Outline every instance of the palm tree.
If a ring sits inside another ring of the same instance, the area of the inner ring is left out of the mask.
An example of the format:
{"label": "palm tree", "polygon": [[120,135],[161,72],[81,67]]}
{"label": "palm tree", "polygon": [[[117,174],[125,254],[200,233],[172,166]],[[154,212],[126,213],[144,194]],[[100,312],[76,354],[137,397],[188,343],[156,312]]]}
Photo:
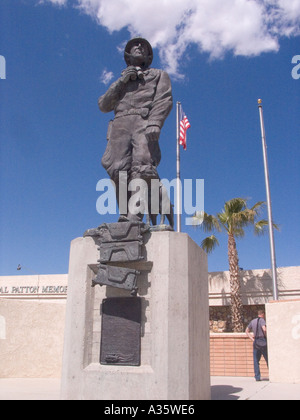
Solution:
{"label": "palm tree", "polygon": [[[231,302],[231,320],[234,333],[244,331],[243,318],[243,308],[240,290],[239,261],[236,243],[236,238],[242,238],[245,234],[245,229],[247,226],[254,225],[254,231],[256,235],[261,235],[265,233],[268,222],[267,220],[257,220],[265,204],[264,202],[258,202],[251,208],[247,208],[248,199],[239,198],[235,198],[226,202],[223,211],[215,216],[203,212],[199,212],[194,215],[195,223],[201,227],[206,232],[216,231],[220,232],[225,231],[228,235],[228,256],[230,276]],[[202,241],[201,246],[207,253],[211,253],[219,243],[216,236],[213,234]],[[199,225],[199,220],[203,222]],[[278,226],[274,225],[275,229]]]}

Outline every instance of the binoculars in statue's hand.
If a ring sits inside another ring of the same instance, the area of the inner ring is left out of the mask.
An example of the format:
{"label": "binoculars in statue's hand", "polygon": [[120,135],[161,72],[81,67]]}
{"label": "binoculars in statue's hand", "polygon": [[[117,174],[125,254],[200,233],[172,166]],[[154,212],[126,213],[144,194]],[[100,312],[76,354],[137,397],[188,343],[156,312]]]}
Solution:
{"label": "binoculars in statue's hand", "polygon": [[125,71],[128,71],[127,75],[125,77],[124,81],[126,84],[129,80],[135,81],[138,77],[140,80],[144,78],[143,72],[142,71],[140,67],[130,66],[123,72],[123,75]]}

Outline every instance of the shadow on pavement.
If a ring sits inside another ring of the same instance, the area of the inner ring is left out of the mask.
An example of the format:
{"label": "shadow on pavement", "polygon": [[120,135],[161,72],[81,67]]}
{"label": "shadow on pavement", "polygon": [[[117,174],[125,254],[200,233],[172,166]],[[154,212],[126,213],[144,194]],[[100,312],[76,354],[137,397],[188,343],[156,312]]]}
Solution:
{"label": "shadow on pavement", "polygon": [[215,385],[211,387],[211,396],[212,400],[239,400],[239,395],[233,395],[240,392],[244,389],[243,388],[239,388],[228,385]]}

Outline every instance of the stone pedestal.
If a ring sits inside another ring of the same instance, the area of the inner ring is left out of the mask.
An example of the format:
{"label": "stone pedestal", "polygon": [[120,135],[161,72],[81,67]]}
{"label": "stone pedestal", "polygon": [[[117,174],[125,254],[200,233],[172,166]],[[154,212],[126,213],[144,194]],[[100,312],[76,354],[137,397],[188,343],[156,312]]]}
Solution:
{"label": "stone pedestal", "polygon": [[99,364],[100,355],[102,304],[103,300],[112,297],[129,297],[131,292],[106,286],[90,287],[97,272],[98,249],[91,237],[78,238],[71,242],[69,277],[62,382],[62,399],[89,400],[210,400],[209,331],[208,278],[206,253],[185,234],[172,232],[156,232],[147,236],[143,250],[145,260],[132,264],[140,273],[137,284],[139,296],[142,304],[141,327],[141,366],[116,366]]}

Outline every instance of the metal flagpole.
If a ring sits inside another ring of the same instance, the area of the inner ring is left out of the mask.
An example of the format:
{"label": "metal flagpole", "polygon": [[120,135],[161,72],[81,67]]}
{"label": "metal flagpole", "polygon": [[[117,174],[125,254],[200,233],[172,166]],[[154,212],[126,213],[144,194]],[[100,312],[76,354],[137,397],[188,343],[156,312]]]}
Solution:
{"label": "metal flagpole", "polygon": [[177,178],[176,189],[177,194],[176,198],[177,220],[177,232],[181,232],[181,191],[180,170],[180,146],[179,142],[180,132],[180,109],[181,103],[177,101],[177,163],[176,167],[177,171]]}
{"label": "metal flagpole", "polygon": [[269,231],[270,243],[271,259],[272,269],[273,291],[273,299],[278,301],[278,293],[277,272],[275,252],[274,237],[272,214],[270,189],[269,176],[267,153],[266,138],[265,131],[263,113],[262,101],[260,98],[258,101],[262,138],[263,153],[264,163],[265,177],[266,189],[268,212]]}

